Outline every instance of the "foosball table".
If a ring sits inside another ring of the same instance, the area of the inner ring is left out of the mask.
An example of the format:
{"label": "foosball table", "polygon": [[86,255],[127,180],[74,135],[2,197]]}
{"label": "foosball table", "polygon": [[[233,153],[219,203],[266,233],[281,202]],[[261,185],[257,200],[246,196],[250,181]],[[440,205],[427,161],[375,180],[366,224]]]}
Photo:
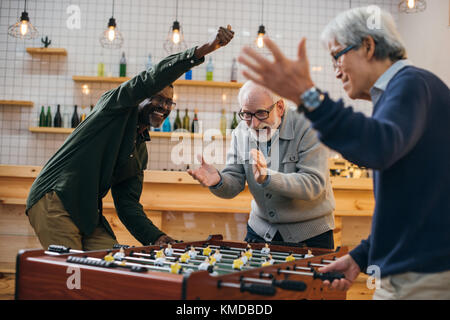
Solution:
{"label": "foosball table", "polygon": [[322,281],[342,278],[343,274],[333,273],[320,273],[317,269],[332,262],[347,253],[347,248],[343,247],[333,250],[273,244],[223,241],[222,235],[214,235],[203,241],[180,242],[162,247],[156,246],[129,247],[121,244],[110,250],[79,251],[61,246],[51,246],[46,250],[25,250],[18,252],[16,268],[16,299],[136,299],[203,300],[284,299],[288,300],[307,299],[346,299],[346,292],[329,289]]}

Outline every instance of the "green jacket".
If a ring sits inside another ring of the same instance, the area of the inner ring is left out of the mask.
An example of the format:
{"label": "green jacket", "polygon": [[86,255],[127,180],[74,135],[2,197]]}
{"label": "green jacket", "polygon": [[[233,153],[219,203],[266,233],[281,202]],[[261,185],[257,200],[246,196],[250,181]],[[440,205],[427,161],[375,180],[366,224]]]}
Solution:
{"label": "green jacket", "polygon": [[55,191],[76,225],[84,235],[90,235],[98,225],[101,219],[109,232],[114,235],[108,223],[101,213],[101,200],[111,188],[116,210],[120,219],[134,237],[144,245],[151,243],[164,233],[154,226],[146,216],[139,201],[143,185],[143,171],[146,167],[148,156],[145,141],[137,136],[138,105],[142,100],[155,94],[173,82],[191,68],[204,62],[204,57],[197,59],[194,54],[195,47],[183,52],[166,57],[151,69],[142,72],[130,80],[103,94],[89,116],[70,134],[61,147],[48,161],[34,182],[28,196],[26,210],[30,208],[48,192]]}

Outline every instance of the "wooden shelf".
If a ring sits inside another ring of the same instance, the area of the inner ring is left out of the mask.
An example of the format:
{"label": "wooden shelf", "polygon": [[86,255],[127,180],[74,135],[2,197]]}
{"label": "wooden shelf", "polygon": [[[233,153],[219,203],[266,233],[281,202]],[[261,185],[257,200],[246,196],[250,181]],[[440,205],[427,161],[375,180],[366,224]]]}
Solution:
{"label": "wooden shelf", "polygon": [[80,82],[87,83],[85,82],[94,83],[92,82],[99,83],[122,83],[131,79],[132,78],[126,77],[109,77],[89,76],[73,76],[72,79],[76,82]]}
{"label": "wooden shelf", "polygon": [[[155,131],[151,131],[150,134],[151,138],[156,137],[156,138],[160,138],[185,137],[189,137],[192,139],[203,139],[204,134],[200,133],[180,132],[167,132]],[[213,140],[220,139],[224,139],[223,135],[213,135],[212,138]],[[231,136],[226,136],[225,138],[227,139],[231,139]]]}
{"label": "wooden shelf", "polygon": [[[186,86],[205,87],[228,88],[239,88],[244,84],[236,82],[229,82],[207,81],[189,80],[185,80],[179,79],[174,82],[174,85],[179,86]],[[99,83],[121,83],[127,81],[131,79],[130,77],[109,77],[87,76],[73,76],[72,79],[76,82],[90,83],[94,82]]]}
{"label": "wooden shelf", "polygon": [[33,55],[34,54],[56,55],[58,55],[67,56],[67,52],[66,49],[62,48],[44,48],[32,47],[28,47],[30,48],[26,48],[26,50],[29,54]]}
{"label": "wooden shelf", "polygon": [[34,103],[31,101],[12,100],[0,100],[0,105],[9,105],[18,106],[33,107]]}
{"label": "wooden shelf", "polygon": [[[186,138],[184,137],[189,137],[192,139],[203,139],[203,134],[199,133],[181,132],[169,132],[151,131],[150,134],[151,138],[168,138],[177,137],[177,138],[181,137]],[[73,132],[74,128],[66,128],[44,127],[29,127],[29,132],[40,133],[54,133],[69,134]],[[214,140],[219,139],[223,139],[223,135],[216,135],[211,138]],[[227,135],[226,139],[230,139],[232,137]]]}
{"label": "wooden shelf", "polygon": [[71,128],[64,128],[46,127],[29,127],[29,131],[31,132],[38,133],[54,133],[69,134],[75,129]]}

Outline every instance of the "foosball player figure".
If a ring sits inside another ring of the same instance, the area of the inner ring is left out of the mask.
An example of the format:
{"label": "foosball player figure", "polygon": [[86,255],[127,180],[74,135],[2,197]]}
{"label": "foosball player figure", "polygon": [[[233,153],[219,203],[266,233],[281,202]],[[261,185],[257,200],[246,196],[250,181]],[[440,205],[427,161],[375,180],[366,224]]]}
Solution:
{"label": "foosball player figure", "polygon": [[262,264],[263,267],[267,266],[272,265],[274,264],[274,260],[271,254],[270,253],[264,258],[265,260]]}
{"label": "foosball player figure", "polygon": [[180,258],[180,262],[183,263],[188,263],[190,259],[190,256],[188,252],[187,251],[182,254],[181,255],[179,258]]}
{"label": "foosball player figure", "polygon": [[242,251],[241,250],[241,255],[240,259],[241,259],[244,265],[248,263],[249,260],[247,254],[246,256],[246,252]]}
{"label": "foosball player figure", "polygon": [[314,256],[312,253],[312,252],[309,248],[307,254],[304,255],[304,258],[309,258]]}
{"label": "foosball player figure", "polygon": [[114,261],[114,258],[110,249],[109,251],[108,249],[107,254],[103,259],[106,261],[110,262]]}
{"label": "foosball player figure", "polygon": [[241,270],[244,264],[244,263],[241,258],[240,258],[233,260],[233,266],[232,264],[233,269],[237,270]]}
{"label": "foosball player figure", "polygon": [[161,250],[157,252],[155,261],[155,265],[162,266],[163,266],[166,260],[165,254],[164,254],[163,250]]}
{"label": "foosball player figure", "polygon": [[174,262],[175,263],[171,264],[170,268],[170,272],[174,274],[178,274],[182,272],[182,267],[179,263],[179,258],[177,257]]}
{"label": "foosball player figure", "polygon": [[173,255],[173,251],[172,246],[170,243],[168,243],[166,248],[165,248],[164,252],[166,256],[171,256]]}
{"label": "foosball player figure", "polygon": [[123,247],[121,247],[118,252],[116,252],[113,256],[114,259],[118,261],[122,261],[125,256],[124,250]]}
{"label": "foosball player figure", "polygon": [[295,257],[294,257],[292,252],[290,252],[289,256],[286,257],[285,260],[287,262],[295,261],[296,260]]}
{"label": "foosball player figure", "polygon": [[201,253],[205,256],[208,256],[208,258],[211,254],[212,250],[209,245],[203,249],[203,253]]}
{"label": "foosball player figure", "polygon": [[265,243],[265,245],[261,250],[261,254],[266,255],[270,253],[270,251],[269,244],[267,243]]}
{"label": "foosball player figure", "polygon": [[216,249],[214,254],[213,256],[217,262],[220,262],[222,257],[222,254],[221,254],[219,249]]}
{"label": "foosball player figure", "polygon": [[253,251],[249,243],[247,246],[247,250],[246,250],[245,254],[247,257],[249,261],[252,257],[252,253]]}
{"label": "foosball player figure", "polygon": [[197,255],[197,252],[194,246],[192,244],[191,247],[189,251],[189,256],[191,259],[195,259]]}
{"label": "foosball player figure", "polygon": [[206,257],[204,261],[198,266],[198,270],[208,270],[209,265],[210,267],[210,262],[209,257]]}

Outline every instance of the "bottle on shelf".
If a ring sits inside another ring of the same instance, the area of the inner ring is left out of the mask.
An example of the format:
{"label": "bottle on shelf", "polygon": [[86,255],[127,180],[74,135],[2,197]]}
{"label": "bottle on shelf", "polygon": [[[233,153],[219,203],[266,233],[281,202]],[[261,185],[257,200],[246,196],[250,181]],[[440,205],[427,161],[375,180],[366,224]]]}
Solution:
{"label": "bottle on shelf", "polygon": [[153,65],[152,62],[152,57],[150,53],[147,58],[146,66],[146,70],[147,70],[151,69]]}
{"label": "bottle on shelf", "polygon": [[199,133],[199,123],[197,113],[198,113],[198,109],[194,109],[194,118],[192,122],[191,128],[191,132],[194,133]]}
{"label": "bottle on shelf", "polygon": [[53,122],[53,126],[56,127],[62,127],[62,118],[60,110],[60,105],[58,103],[57,107],[57,110],[54,117]]}
{"label": "bottle on shelf", "polygon": [[237,63],[236,58],[233,58],[232,62],[231,73],[230,81],[233,82],[237,82]]}
{"label": "bottle on shelf", "polygon": [[82,113],[80,117],[80,122],[84,121],[86,117],[85,111],[84,113],[83,111],[85,108],[85,106],[81,106]]}
{"label": "bottle on shelf", "polygon": [[44,106],[42,106],[41,109],[39,120],[39,127],[46,127],[46,118]]}
{"label": "bottle on shelf", "polygon": [[225,111],[225,109],[223,109],[221,110],[220,125],[220,130],[223,136],[226,136],[227,125],[227,121]]}
{"label": "bottle on shelf", "polygon": [[229,127],[233,130],[238,126],[238,122],[236,114],[237,114],[237,112],[233,112],[233,118],[231,123],[231,127]]}
{"label": "bottle on shelf", "polygon": [[213,64],[212,57],[209,57],[208,63],[206,67],[206,80],[208,81],[212,81],[213,79],[213,74],[214,66]]}
{"label": "bottle on shelf", "polygon": [[47,109],[46,120],[46,127],[52,127],[52,121],[51,108],[49,105]]}
{"label": "bottle on shelf", "polygon": [[162,130],[164,132],[171,132],[171,126],[170,119],[168,116],[163,123]]}
{"label": "bottle on shelf", "polygon": [[72,115],[71,122],[71,126],[72,128],[76,128],[80,122],[80,121],[77,111],[77,105],[74,105],[74,111]]}
{"label": "bottle on shelf", "polygon": [[179,112],[181,111],[178,108],[177,110],[177,114],[174,122],[174,126],[173,124],[174,131],[178,129],[181,129],[182,128],[182,124]]}
{"label": "bottle on shelf", "polygon": [[97,66],[97,74],[99,77],[103,77],[104,75],[104,64],[103,62],[99,62]]}
{"label": "bottle on shelf", "polygon": [[190,70],[185,73],[185,80],[192,80],[192,69]]}
{"label": "bottle on shelf", "polygon": [[122,56],[120,60],[120,64],[119,75],[121,77],[126,77],[126,61],[125,54],[126,53],[122,52]]}
{"label": "bottle on shelf", "polygon": [[185,114],[183,118],[183,129],[187,131],[188,133],[190,130],[190,119],[188,113],[188,109],[185,109]]}

